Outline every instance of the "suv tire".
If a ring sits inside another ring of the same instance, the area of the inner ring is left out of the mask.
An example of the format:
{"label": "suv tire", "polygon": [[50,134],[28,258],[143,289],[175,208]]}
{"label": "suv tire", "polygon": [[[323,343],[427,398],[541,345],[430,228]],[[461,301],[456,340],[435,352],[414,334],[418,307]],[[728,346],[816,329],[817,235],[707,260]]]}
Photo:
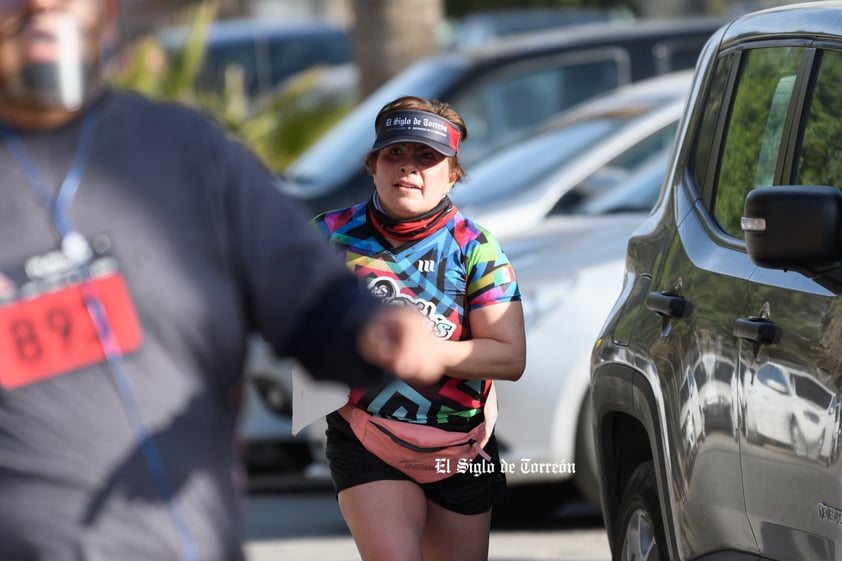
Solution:
{"label": "suv tire", "polygon": [[669,561],[662,518],[657,491],[657,485],[653,462],[651,460],[643,463],[635,469],[625,489],[618,512],[618,522],[615,526],[616,534],[613,539],[614,543],[615,561]]}
{"label": "suv tire", "polygon": [[596,507],[600,507],[600,489],[595,454],[595,443],[593,437],[593,409],[589,391],[582,403],[578,420],[575,449],[576,474],[573,480],[577,490],[585,500]]}

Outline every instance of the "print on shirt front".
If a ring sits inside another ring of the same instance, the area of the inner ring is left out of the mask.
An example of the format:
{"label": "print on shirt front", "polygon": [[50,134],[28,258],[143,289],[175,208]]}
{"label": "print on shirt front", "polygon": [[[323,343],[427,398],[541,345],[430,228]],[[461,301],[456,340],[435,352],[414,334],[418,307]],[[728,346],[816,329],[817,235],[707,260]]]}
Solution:
{"label": "print on shirt front", "polygon": [[[343,252],[347,267],[362,279],[374,295],[390,305],[408,305],[417,309],[427,320],[433,334],[444,339],[463,340],[471,336],[466,314],[471,310],[489,305],[520,300],[520,294],[510,263],[495,240],[484,230],[459,212],[444,226],[426,238],[393,248],[368,225],[365,211],[366,203],[348,209],[326,213],[316,218],[315,223],[338,251]],[[477,423],[490,386],[490,381],[457,379],[445,376],[439,384],[427,387],[412,386],[397,380],[381,388],[351,391],[351,402],[366,409],[371,414],[413,422],[442,426],[457,430],[468,430]]]}
{"label": "print on shirt front", "polygon": [[0,272],[0,387],[11,390],[106,360],[105,351],[90,310],[90,306],[101,306],[107,320],[104,334],[113,346],[112,352],[123,354],[134,351],[140,346],[142,334],[139,322],[126,285],[117,263],[109,251],[110,241],[104,236],[98,236],[90,249],[85,266],[89,272],[89,278],[82,282],[78,266],[57,249],[29,257],[24,263],[2,268]]}

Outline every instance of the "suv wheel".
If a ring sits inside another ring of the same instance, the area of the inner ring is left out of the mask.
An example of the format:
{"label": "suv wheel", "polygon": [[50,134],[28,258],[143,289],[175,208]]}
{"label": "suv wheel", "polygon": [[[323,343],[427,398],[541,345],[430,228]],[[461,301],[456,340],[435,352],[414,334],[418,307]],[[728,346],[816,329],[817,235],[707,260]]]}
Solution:
{"label": "suv wheel", "polygon": [[575,449],[576,474],[573,480],[577,489],[584,499],[594,506],[600,506],[600,490],[595,457],[593,433],[593,410],[589,392],[583,401],[578,419]]}
{"label": "suv wheel", "polygon": [[631,477],[624,492],[618,513],[619,524],[615,525],[617,534],[614,538],[614,553],[620,556],[614,558],[618,561],[670,561],[666,552],[665,533],[659,503],[653,461],[647,461],[637,467]]}

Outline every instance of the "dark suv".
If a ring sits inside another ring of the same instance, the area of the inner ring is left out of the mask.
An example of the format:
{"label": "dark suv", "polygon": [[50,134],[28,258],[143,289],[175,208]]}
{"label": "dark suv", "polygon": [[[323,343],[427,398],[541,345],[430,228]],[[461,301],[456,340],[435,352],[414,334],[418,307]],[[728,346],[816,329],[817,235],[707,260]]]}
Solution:
{"label": "dark suv", "polygon": [[842,464],[839,449],[842,368],[842,190],[842,2],[813,2],[747,14],[716,32],[702,52],[688,105],[681,123],[659,203],[628,242],[624,287],[593,349],[591,389],[604,518],[615,560],[729,560],[826,561],[842,559]]}

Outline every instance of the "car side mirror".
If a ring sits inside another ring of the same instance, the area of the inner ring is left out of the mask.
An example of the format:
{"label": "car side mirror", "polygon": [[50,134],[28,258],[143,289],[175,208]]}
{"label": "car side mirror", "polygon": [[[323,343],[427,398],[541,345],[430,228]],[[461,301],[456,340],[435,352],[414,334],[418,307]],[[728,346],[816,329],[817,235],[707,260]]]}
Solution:
{"label": "car side mirror", "polygon": [[810,276],[836,292],[842,291],[842,209],[842,190],[827,186],[773,186],[754,189],[747,196],[741,222],[748,254],[753,263],[762,267],[798,271]]}

